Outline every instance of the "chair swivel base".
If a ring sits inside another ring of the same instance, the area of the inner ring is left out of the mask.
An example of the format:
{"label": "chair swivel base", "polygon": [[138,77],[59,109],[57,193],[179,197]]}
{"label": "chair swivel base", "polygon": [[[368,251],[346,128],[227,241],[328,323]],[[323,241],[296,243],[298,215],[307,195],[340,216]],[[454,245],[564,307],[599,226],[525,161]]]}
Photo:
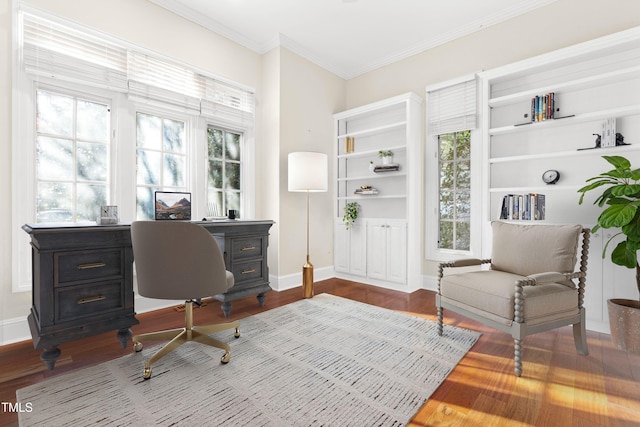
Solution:
{"label": "chair swivel base", "polygon": [[186,301],[185,306],[185,327],[174,329],[137,335],[133,337],[133,347],[136,352],[140,352],[144,348],[140,341],[145,340],[153,341],[160,340],[170,340],[166,345],[148,359],[145,363],[143,374],[143,379],[150,379],[152,371],[151,365],[186,342],[191,341],[195,341],[207,345],[225,350],[225,352],[221,359],[221,363],[225,364],[230,361],[230,346],[225,343],[211,337],[209,335],[220,331],[235,328],[234,337],[239,339],[240,335],[238,321],[204,326],[193,326],[193,301]]}

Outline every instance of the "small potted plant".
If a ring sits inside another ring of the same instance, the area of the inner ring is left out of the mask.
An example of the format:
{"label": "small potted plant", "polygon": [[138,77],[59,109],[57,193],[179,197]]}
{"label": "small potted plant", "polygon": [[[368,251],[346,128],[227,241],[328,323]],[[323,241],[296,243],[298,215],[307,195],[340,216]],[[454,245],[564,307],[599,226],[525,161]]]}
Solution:
{"label": "small potted plant", "polygon": [[347,230],[351,227],[356,220],[358,216],[360,205],[356,202],[349,202],[344,207],[344,211],[343,222],[345,223]]}
{"label": "small potted plant", "polygon": [[388,164],[392,163],[393,159],[393,152],[389,150],[380,150],[378,153],[378,158],[379,156],[382,160],[383,165],[384,164]]}
{"label": "small potted plant", "polygon": [[638,262],[638,251],[640,251],[640,169],[632,169],[630,161],[622,156],[603,156],[614,168],[595,177],[587,179],[588,184],[577,191],[581,194],[578,204],[582,204],[586,192],[603,187],[603,191],[593,203],[601,207],[606,206],[600,215],[592,231],[600,229],[617,228],[621,230],[609,239],[605,245],[602,256],[606,256],[607,248],[612,239],[620,235],[624,236],[624,240],[620,241],[611,252],[611,259],[613,263],[635,270],[636,285],[639,293],[639,300],[617,299],[611,299],[607,301],[612,340],[617,347],[632,353],[640,354],[640,301],[640,266]]}

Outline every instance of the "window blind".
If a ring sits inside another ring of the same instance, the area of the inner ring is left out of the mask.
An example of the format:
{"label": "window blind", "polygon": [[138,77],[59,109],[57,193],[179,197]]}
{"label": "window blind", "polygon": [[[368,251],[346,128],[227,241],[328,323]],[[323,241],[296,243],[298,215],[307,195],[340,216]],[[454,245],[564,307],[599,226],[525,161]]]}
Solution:
{"label": "window blind", "polygon": [[428,96],[427,113],[428,121],[427,128],[429,134],[436,135],[477,128],[477,84],[475,76],[474,78],[427,92]]}
{"label": "window blind", "polygon": [[182,108],[191,113],[212,117],[223,112],[227,120],[245,122],[253,119],[255,102],[253,92],[217,78],[206,76],[202,73],[166,59],[142,52],[128,45],[101,37],[93,32],[76,29],[27,12],[22,11],[20,20],[22,28],[21,56],[25,71],[33,75],[50,77],[124,92],[136,100]]}
{"label": "window blind", "polygon": [[22,57],[25,71],[31,74],[91,85],[123,92],[127,90],[127,54],[125,49],[110,42],[28,13],[22,12]]}
{"label": "window blind", "polygon": [[133,51],[128,51],[128,60],[129,96],[135,99],[142,99],[146,101],[159,101],[181,107],[196,113],[200,113],[200,99],[204,89],[204,81],[193,71],[166,61]]}

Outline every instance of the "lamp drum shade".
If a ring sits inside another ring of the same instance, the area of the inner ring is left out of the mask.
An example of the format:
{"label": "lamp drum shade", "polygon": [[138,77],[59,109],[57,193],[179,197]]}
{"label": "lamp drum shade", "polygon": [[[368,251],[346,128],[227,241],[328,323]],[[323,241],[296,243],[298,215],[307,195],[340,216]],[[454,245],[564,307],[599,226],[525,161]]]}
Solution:
{"label": "lamp drum shade", "polygon": [[293,152],[288,155],[288,191],[295,192],[302,192],[306,191],[313,192],[324,192],[328,190],[328,158],[326,154],[314,152]]}

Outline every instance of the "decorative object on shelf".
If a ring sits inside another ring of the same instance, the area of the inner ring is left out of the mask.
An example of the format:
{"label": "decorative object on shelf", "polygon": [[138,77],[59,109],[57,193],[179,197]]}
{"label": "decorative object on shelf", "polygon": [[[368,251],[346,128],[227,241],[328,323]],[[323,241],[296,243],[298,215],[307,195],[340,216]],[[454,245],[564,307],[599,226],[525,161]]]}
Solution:
{"label": "decorative object on shelf", "polygon": [[118,224],[119,220],[118,215],[118,207],[114,205],[102,205],[100,209],[100,217],[98,217],[96,221],[97,225],[107,225]]}
{"label": "decorative object on shelf", "polygon": [[375,171],[375,166],[373,162],[374,161],[370,161],[369,168],[370,171],[373,172]]}
{"label": "decorative object on shelf", "polygon": [[603,192],[593,202],[600,207],[606,206],[600,214],[592,232],[602,229],[616,228],[621,229],[606,242],[602,255],[604,259],[609,242],[620,235],[626,238],[619,242],[611,253],[611,261],[615,264],[635,270],[636,284],[639,294],[639,300],[619,299],[611,299],[607,301],[612,340],[618,348],[634,354],[640,354],[640,265],[638,261],[638,254],[640,247],[640,169],[632,169],[630,161],[623,156],[602,156],[606,161],[615,167],[611,170],[586,180],[588,184],[577,191],[581,193],[579,204],[583,203],[585,194],[589,191],[604,187]]}
{"label": "decorative object on shelf", "polygon": [[344,207],[344,213],[343,220],[348,230],[353,225],[358,217],[360,207],[359,203],[355,202],[349,202]]}
{"label": "decorative object on shelf", "polygon": [[509,194],[503,196],[499,219],[504,220],[544,220],[546,208],[545,203],[545,195],[535,193],[523,194],[525,195]]}
{"label": "decorative object on shelf", "polygon": [[365,185],[364,185],[359,188],[357,188],[354,192],[354,194],[359,195],[375,195],[379,193],[379,191],[371,186]]}
{"label": "decorative object on shelf", "polygon": [[345,142],[345,153],[350,153],[354,152],[355,148],[355,141],[354,137],[346,137]]}
{"label": "decorative object on shelf", "polygon": [[314,152],[295,152],[288,155],[288,190],[291,192],[306,192],[307,199],[306,220],[306,261],[303,267],[302,280],[303,298],[312,298],[314,293],[313,286],[313,266],[310,261],[309,252],[309,192],[326,192],[328,188],[328,158],[326,154]]}
{"label": "decorative object on shelf", "polygon": [[400,165],[396,163],[389,163],[391,164],[375,165],[373,168],[373,172],[377,173],[384,172],[388,172],[397,171],[400,169]]}
{"label": "decorative object on shelf", "polygon": [[394,153],[390,150],[381,150],[378,152],[378,156],[382,159],[383,164],[391,164],[393,160],[393,155]]}
{"label": "decorative object on shelf", "polygon": [[[602,135],[593,133],[592,135],[596,136],[595,142],[595,146],[593,147],[583,148],[579,148],[578,151],[585,150],[594,149],[604,147],[602,140]],[[625,143],[624,140],[624,136],[620,133],[615,133],[615,141],[614,145],[609,145],[609,147],[616,146],[623,146],[630,145],[629,143]]]}
{"label": "decorative object on shelf", "polygon": [[544,182],[549,185],[551,185],[555,184],[559,181],[560,177],[560,175],[559,171],[555,170],[548,170],[543,173],[542,178],[543,182]]}

